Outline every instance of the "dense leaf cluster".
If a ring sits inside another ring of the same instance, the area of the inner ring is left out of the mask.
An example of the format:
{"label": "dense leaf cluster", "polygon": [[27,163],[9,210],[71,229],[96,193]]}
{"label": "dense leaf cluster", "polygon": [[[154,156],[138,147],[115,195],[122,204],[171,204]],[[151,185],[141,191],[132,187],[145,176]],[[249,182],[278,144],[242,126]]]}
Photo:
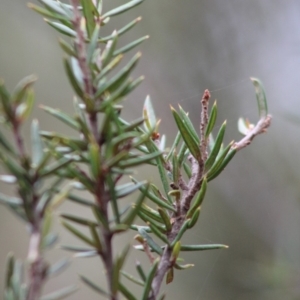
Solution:
{"label": "dense leaf cluster", "polygon": [[[144,0],[133,0],[107,12],[102,12],[102,0],[72,0],[70,4],[52,0],[40,0],[41,6],[29,4],[32,9],[44,16],[47,23],[66,38],[58,41],[67,57],[64,61],[65,70],[75,94],[73,102],[75,114],[71,115],[50,107],[42,106],[43,110],[75,131],[74,136],[63,135],[59,132],[40,131],[37,120],[32,121],[31,140],[31,155],[25,149],[20,128],[31,112],[34,100],[32,85],[36,78],[30,76],[21,81],[11,95],[2,83],[0,84],[1,120],[6,127],[10,129],[15,140],[15,147],[8,141],[4,134],[0,134],[0,159],[8,174],[2,175],[1,180],[15,186],[17,196],[0,195],[0,201],[21,218],[30,228],[27,280],[23,280],[23,264],[10,255],[8,261],[5,294],[5,299],[62,299],[74,291],[74,287],[68,287],[41,298],[42,287],[49,277],[56,274],[69,264],[65,259],[50,267],[43,257],[43,251],[55,243],[57,236],[51,232],[52,211],[66,199],[90,208],[94,217],[90,219],[66,213],[61,214],[62,225],[87,246],[63,245],[63,249],[74,252],[77,257],[99,256],[103,261],[107,278],[107,288],[100,287],[95,280],[80,274],[81,280],[98,293],[110,299],[118,299],[119,292],[129,299],[138,299],[120,278],[125,278],[142,287],[142,299],[163,299],[164,295],[159,298],[160,286],[164,276],[168,284],[173,281],[174,269],[183,270],[194,265],[181,263],[180,253],[184,251],[198,251],[223,248],[228,246],[218,244],[206,245],[185,245],[180,242],[185,232],[196,225],[207,188],[208,183],[220,174],[239,149],[248,145],[255,136],[265,130],[270,124],[264,93],[260,81],[253,79],[256,89],[260,114],[260,122],[256,127],[243,120],[238,121],[240,130],[245,136],[240,142],[223,145],[226,122],[219,128],[215,140],[212,135],[217,119],[217,102],[213,104],[209,112],[210,93],[205,90],[201,103],[200,133],[195,129],[186,112],[180,106],[178,111],[171,107],[178,133],[171,147],[166,147],[166,137],[159,134],[159,122],[156,118],[150,97],[146,97],[142,118],[129,122],[122,118],[122,101],[142,82],[143,76],[133,79],[131,75],[141,56],[139,52],[127,61],[125,53],[135,48],[149,36],[138,39],[122,47],[118,46],[119,38],[140,22],[139,17],[107,36],[101,36],[101,28],[116,16],[140,4]],[[129,230],[137,231],[135,249],[144,251],[153,266],[146,272],[140,263],[136,264],[137,277],[122,270],[130,247],[126,245],[120,255],[113,257],[113,237]],[[137,166],[155,167],[158,171],[162,185],[162,190],[153,184],[133,177]],[[133,200],[132,206],[122,209],[119,200],[129,195]],[[81,197],[83,191],[89,193],[94,201]],[[136,216],[146,223],[143,227],[135,223]],[[81,230],[81,226],[88,229],[89,234]],[[132,194],[139,190],[137,197]]]}

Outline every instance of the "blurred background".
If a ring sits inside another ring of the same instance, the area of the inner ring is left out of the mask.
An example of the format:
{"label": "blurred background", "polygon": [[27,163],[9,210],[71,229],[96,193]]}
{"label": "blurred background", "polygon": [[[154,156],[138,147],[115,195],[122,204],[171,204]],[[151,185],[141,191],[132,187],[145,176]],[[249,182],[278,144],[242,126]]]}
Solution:
{"label": "blurred background", "polygon": [[[285,1],[279,0],[226,0],[147,0],[141,6],[111,21],[109,31],[120,28],[137,16],[143,16],[143,21],[123,39],[122,44],[149,33],[150,39],[140,46],[144,56],[134,74],[147,76],[145,82],[126,101],[125,117],[130,120],[140,117],[145,95],[150,94],[158,117],[162,119],[161,132],[167,134],[169,146],[177,132],[168,106],[180,104],[190,115],[195,127],[199,125],[201,95],[206,88],[211,89],[212,99],[217,99],[219,108],[218,125],[228,119],[227,142],[240,137],[237,131],[237,120],[240,116],[247,117],[255,124],[258,118],[254,89],[248,77],[253,76],[260,78],[265,86],[270,112],[273,116],[273,123],[267,134],[257,137],[251,146],[240,152],[221,175],[210,184],[198,226],[185,239],[185,243],[223,243],[229,245],[229,249],[190,254],[185,256],[186,263],[195,263],[195,267],[186,271],[176,271],[173,285],[163,287],[170,299],[178,300],[251,299],[300,299],[300,198],[299,171],[300,89],[300,3],[296,0]],[[62,64],[63,54],[57,43],[58,34],[42,21],[41,17],[28,9],[24,0],[0,0],[0,76],[11,90],[23,76],[34,73],[40,78],[35,86],[37,103],[33,116],[40,120],[42,129],[67,132],[64,126],[41,111],[37,105],[44,104],[72,113],[72,91],[65,76]],[[17,257],[25,259],[28,245],[27,233],[22,223],[1,205],[0,210],[0,290],[3,289],[5,259],[8,252],[13,251]],[[97,295],[79,282],[77,274],[84,274],[98,282],[103,279],[100,261],[92,259],[74,260],[69,269],[46,285],[46,292],[73,283],[77,284],[81,289],[69,299],[100,299]],[[54,230],[59,231],[62,243],[77,242],[57,224]],[[89,215],[88,211],[67,203],[60,210]],[[69,254],[56,249],[46,254],[51,262]],[[151,169],[140,172],[139,177],[156,181],[157,174]],[[133,271],[135,258],[144,259],[143,255],[132,252],[126,266]],[[106,9],[126,2],[125,0],[103,1]],[[116,248],[121,249],[128,236],[116,240]],[[25,128],[24,135],[29,137],[29,130]],[[7,188],[1,185],[1,192]]]}

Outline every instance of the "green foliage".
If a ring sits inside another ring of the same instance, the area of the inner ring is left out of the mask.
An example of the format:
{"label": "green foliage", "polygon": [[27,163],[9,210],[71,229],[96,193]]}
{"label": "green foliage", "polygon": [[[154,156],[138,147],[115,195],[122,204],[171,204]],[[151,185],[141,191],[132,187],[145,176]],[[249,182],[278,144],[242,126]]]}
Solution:
{"label": "green foliage", "polygon": [[[270,124],[264,91],[259,80],[252,79],[256,90],[260,119],[255,127],[239,120],[239,129],[245,136],[241,141],[224,146],[226,120],[220,128],[214,141],[212,136],[217,120],[217,102],[213,104],[208,117],[209,92],[205,91],[201,104],[202,111],[199,134],[181,106],[178,111],[171,107],[178,132],[170,149],[165,146],[166,137],[159,134],[159,124],[150,97],[145,100],[142,118],[129,122],[122,119],[122,102],[142,81],[144,77],[132,78],[132,72],[142,56],[139,52],[126,62],[126,52],[133,50],[149,36],[143,37],[118,48],[119,37],[133,28],[141,19],[136,19],[107,36],[101,36],[102,27],[106,26],[112,18],[140,4],[144,0],[133,0],[107,12],[102,12],[102,0],[72,0],[70,5],[60,1],[40,0],[41,6],[29,4],[32,9],[46,18],[46,22],[61,34],[71,39],[70,43],[60,38],[59,43],[66,56],[64,60],[65,71],[75,95],[73,116],[47,106],[41,106],[43,110],[75,131],[76,136],[65,136],[58,132],[41,131],[37,121],[33,120],[31,128],[31,156],[25,149],[20,129],[31,113],[34,101],[33,85],[35,76],[28,76],[19,83],[11,95],[2,81],[0,85],[0,112],[3,125],[10,129],[15,140],[14,147],[0,131],[0,161],[7,173],[1,176],[2,181],[17,186],[17,197],[0,194],[0,201],[25,222],[30,229],[30,243],[28,253],[29,269],[26,274],[27,279],[23,280],[23,264],[10,255],[8,259],[6,275],[5,299],[63,299],[76,290],[71,286],[41,297],[42,288],[47,279],[63,270],[70,263],[65,259],[51,266],[43,259],[43,252],[56,242],[57,236],[51,230],[53,210],[67,199],[76,204],[84,205],[93,212],[94,217],[90,219],[65,213],[60,215],[62,226],[86,246],[63,245],[63,249],[75,253],[75,257],[99,256],[102,260],[107,276],[107,288],[98,287],[97,279],[90,279],[80,274],[80,279],[98,294],[109,299],[117,299],[119,292],[128,299],[137,299],[122,282],[121,275],[142,288],[142,299],[157,299],[161,282],[165,277],[168,284],[175,278],[175,269],[182,270],[192,267],[192,264],[180,265],[180,253],[186,251],[198,251],[227,248],[221,244],[204,245],[183,245],[181,241],[184,234],[197,224],[209,182],[220,174],[239,149],[249,144],[256,135],[263,132]],[[135,250],[144,251],[151,263],[151,269],[146,273],[139,262],[136,267],[139,278],[124,271],[124,263],[130,249],[127,245],[119,255],[113,256],[113,238],[130,230],[137,230]],[[135,168],[141,166],[157,168],[163,190],[148,182],[134,178]],[[135,199],[130,207],[121,210],[121,199],[128,196]],[[77,191],[84,191],[90,194],[94,200],[87,200],[78,195]],[[137,216],[146,223],[143,227],[134,223]],[[121,61],[125,67],[119,68]],[[82,231],[82,226],[90,232]]]}

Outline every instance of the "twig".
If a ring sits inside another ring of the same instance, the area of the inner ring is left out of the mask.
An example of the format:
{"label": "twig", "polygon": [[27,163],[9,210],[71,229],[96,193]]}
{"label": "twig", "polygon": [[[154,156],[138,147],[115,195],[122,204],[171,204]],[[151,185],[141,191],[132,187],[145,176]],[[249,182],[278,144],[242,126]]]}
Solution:
{"label": "twig", "polygon": [[[178,234],[186,219],[186,215],[190,207],[193,198],[201,187],[204,168],[204,164],[207,158],[207,139],[205,139],[205,132],[208,122],[208,115],[207,111],[208,107],[208,101],[210,97],[209,91],[205,90],[201,103],[202,107],[200,130],[201,139],[200,148],[202,157],[200,161],[195,160],[192,156],[188,158],[191,164],[191,170],[192,174],[187,186],[183,184],[179,184],[182,191],[182,195],[180,201],[180,206],[179,215],[172,214],[171,219],[173,220],[171,232],[167,236],[168,240],[171,244]],[[171,262],[172,250],[170,246],[166,246],[160,260],[158,268],[154,279],[152,283],[152,290],[148,299],[149,300],[155,300],[158,296],[161,285],[165,275],[175,262]],[[254,137],[265,132],[270,125],[272,116],[268,115],[266,117],[258,121],[255,127],[250,130],[243,139],[233,144],[232,148],[238,150],[243,148],[250,144]],[[165,165],[166,170],[172,170],[171,163]]]}
{"label": "twig", "polygon": [[272,115],[267,115],[267,116],[259,120],[255,127],[252,128],[246,135],[246,136],[239,141],[233,144],[232,147],[234,149],[239,150],[249,145],[251,145],[250,144],[254,138],[256,136],[262,133],[266,132],[267,128],[270,126],[272,117],[270,116]]}
{"label": "twig", "polygon": [[91,82],[91,78],[89,70],[87,64],[86,54],[85,43],[85,39],[84,34],[80,26],[81,22],[81,17],[80,13],[78,9],[79,4],[80,4],[78,0],[71,0],[71,2],[73,6],[74,17],[73,22],[72,20],[76,33],[77,33],[75,42],[76,44],[78,57],[78,61],[80,68],[82,72],[84,84],[85,93],[90,97],[93,95],[93,88]]}
{"label": "twig", "polygon": [[209,90],[205,89],[204,93],[201,100],[201,109],[200,134],[201,140],[200,144],[200,148],[202,156],[202,160],[205,162],[207,158],[207,140],[205,137],[205,133],[208,122],[208,105],[210,97],[210,93]]}
{"label": "twig", "polygon": [[[82,73],[84,85],[84,91],[88,98],[92,98],[94,92],[93,83],[92,85],[91,75],[88,67],[87,60],[85,41],[84,33],[81,28],[80,23],[81,25],[81,15],[78,9],[79,4],[80,4],[78,0],[70,0],[73,6],[74,16],[73,23],[76,33],[77,33],[75,41],[78,57],[78,63]],[[94,137],[97,142],[98,138],[97,114],[93,112],[89,113],[89,118],[90,124]]]}

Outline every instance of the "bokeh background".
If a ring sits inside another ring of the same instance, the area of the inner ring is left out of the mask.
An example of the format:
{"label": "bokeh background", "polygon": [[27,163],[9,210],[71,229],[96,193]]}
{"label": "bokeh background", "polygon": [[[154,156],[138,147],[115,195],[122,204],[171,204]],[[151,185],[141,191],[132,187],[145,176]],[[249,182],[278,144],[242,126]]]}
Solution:
{"label": "bokeh background", "polygon": [[[122,43],[147,34],[152,37],[140,47],[144,57],[135,72],[146,76],[145,82],[126,101],[125,117],[131,120],[140,116],[145,95],[150,94],[158,115],[162,119],[161,132],[167,134],[169,146],[176,133],[169,106],[179,104],[188,111],[195,126],[199,125],[200,101],[204,88],[210,88],[213,98],[218,100],[219,111],[218,124],[228,119],[227,141],[240,138],[236,127],[237,118],[241,116],[247,117],[254,122],[258,121],[255,94],[249,78],[255,76],[261,79],[266,89],[270,112],[273,116],[273,123],[267,134],[258,137],[251,146],[240,152],[222,174],[211,183],[198,226],[185,238],[185,242],[202,243],[223,243],[230,246],[228,250],[221,250],[185,255],[186,261],[196,265],[193,269],[176,272],[174,284],[163,288],[168,292],[168,299],[180,300],[249,299],[300,299],[300,172],[299,146],[300,114],[299,102],[300,96],[300,3],[296,0],[225,0],[147,0],[141,6],[111,22],[110,29],[119,28],[141,14],[144,20],[123,39]],[[43,22],[42,18],[28,9],[24,0],[0,0],[0,75],[11,89],[25,75],[36,73],[39,79],[35,86],[37,101],[34,117],[38,118],[43,129],[67,132],[65,127],[39,109],[37,104],[45,104],[72,113],[72,91],[65,76],[62,64],[63,54],[57,43],[57,33]],[[13,251],[17,257],[25,259],[28,241],[26,229],[6,208],[0,206],[0,290],[3,289],[5,259],[8,252]],[[97,282],[103,280],[101,261],[90,259],[74,260],[69,269],[47,284],[46,292],[75,282],[81,289],[69,299],[100,299],[97,295],[78,281],[77,273],[86,274]],[[65,203],[59,210],[89,215],[88,210]],[[57,223],[54,230],[59,231],[62,243],[75,242]],[[55,249],[46,255],[51,262],[69,254]],[[156,181],[157,174],[151,169],[140,172],[139,176]],[[142,260],[143,256],[132,251],[127,267],[132,270],[136,256]],[[122,0],[104,1],[105,9],[126,2]],[[129,236],[116,240],[116,248],[121,249]],[[26,127],[23,134],[29,138],[29,131]],[[1,191],[6,191],[6,186],[0,185]]]}

